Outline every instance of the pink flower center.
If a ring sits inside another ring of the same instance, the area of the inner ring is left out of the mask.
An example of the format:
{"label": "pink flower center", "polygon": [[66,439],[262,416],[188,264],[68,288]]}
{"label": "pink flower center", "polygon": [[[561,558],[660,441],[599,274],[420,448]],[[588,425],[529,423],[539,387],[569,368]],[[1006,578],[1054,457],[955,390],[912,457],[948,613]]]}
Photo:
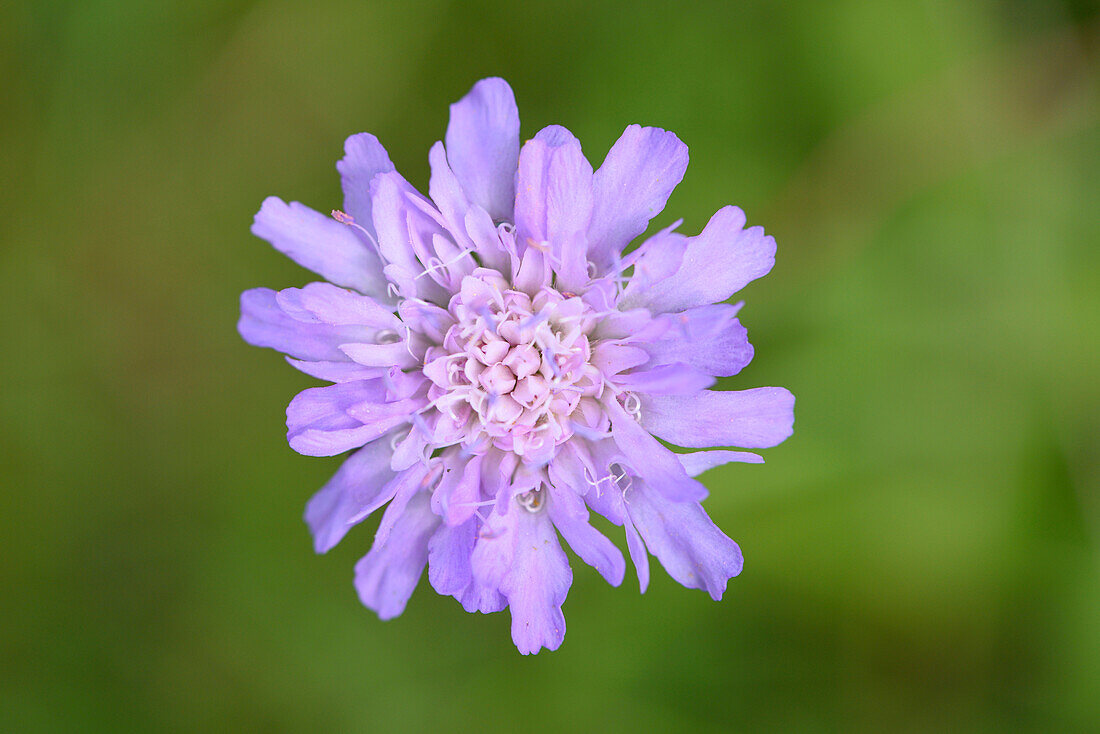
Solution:
{"label": "pink flower center", "polygon": [[592,354],[588,336],[597,320],[591,310],[578,296],[568,297],[549,287],[532,296],[514,289],[495,271],[480,269],[466,279],[448,307],[456,323],[447,331],[441,347],[431,347],[425,359],[425,373],[433,382],[428,395],[440,412],[441,431],[476,449],[490,444],[524,457],[528,462],[549,459],[556,446],[573,435],[570,417],[578,410],[583,398],[597,396],[601,386],[600,372],[588,362]]}

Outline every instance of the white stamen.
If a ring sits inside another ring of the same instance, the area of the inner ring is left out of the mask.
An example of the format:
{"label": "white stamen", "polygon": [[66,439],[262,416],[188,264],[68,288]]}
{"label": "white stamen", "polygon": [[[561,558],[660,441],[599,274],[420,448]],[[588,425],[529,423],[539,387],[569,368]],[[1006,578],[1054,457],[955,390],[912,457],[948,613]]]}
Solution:
{"label": "white stamen", "polygon": [[602,482],[606,477],[596,481],[592,476],[588,466],[583,466],[583,477],[590,487],[595,489],[597,498],[602,497],[602,491],[600,486]]}
{"label": "white stamen", "polygon": [[453,258],[445,262],[435,257],[429,258],[428,263],[428,267],[413,279],[418,279],[436,270],[443,270],[445,278],[449,276],[448,267],[474,252],[473,248],[468,248],[461,251]]}
{"label": "white stamen", "polygon": [[496,503],[496,499],[487,500],[478,502],[469,502],[459,503],[452,506],[456,507],[480,507],[492,505]]}
{"label": "white stamen", "polygon": [[363,233],[372,245],[377,255],[381,258],[381,252],[379,244],[373,235],[366,229],[357,223],[352,216],[338,209],[331,210],[332,217],[337,221],[346,225],[353,227]]}
{"label": "white stamen", "polygon": [[424,276],[429,274],[436,270],[441,270],[445,272],[445,265],[437,257],[430,257],[428,260],[426,269],[414,277],[414,280],[417,280]]}

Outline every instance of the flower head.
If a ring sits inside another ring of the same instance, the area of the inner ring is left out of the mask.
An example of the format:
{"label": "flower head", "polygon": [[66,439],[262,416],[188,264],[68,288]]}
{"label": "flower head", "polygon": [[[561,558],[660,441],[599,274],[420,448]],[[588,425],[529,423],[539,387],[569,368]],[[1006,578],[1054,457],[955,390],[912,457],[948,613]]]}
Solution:
{"label": "flower head", "polygon": [[757,454],[723,449],[674,454],[657,439],[689,449],[774,447],[793,431],[793,397],[786,389],[769,387],[737,392],[709,391],[718,376],[736,375],[754,356],[734,306],[722,302],[772,267],[776,244],[735,207],[723,208],[696,237],[662,229],[626,255],[627,246],[646,230],[686,171],[688,150],[672,132],[631,125],[594,173],[574,135],[559,126],[546,127],[520,148],[518,114],[511,88],[501,79],[484,79],[453,107],[445,139],[431,148],[429,197],[422,196],[397,172],[377,139],[366,133],[349,137],[339,168],[345,195],[344,209],[329,216],[273,197],[264,201],[251,231],[327,281],[276,291],[260,288],[243,293],[239,331],[248,342],[285,352],[291,365],[332,385],[304,390],[287,407],[288,443],[302,455],[329,456],[355,451],[307,505],[305,516],[319,553],[333,547],[353,525],[388,503],[371,548],[354,569],[361,601],[385,619],[401,614],[425,567],[435,591],[456,597],[467,611],[511,611],[513,640],[522,654],[558,648],[566,630],[561,608],[573,577],[558,536],[614,586],[623,581],[625,563],[619,548],[588,523],[591,510],[623,529],[642,592],[649,582],[648,553],[655,555],[674,580],[720,599],[729,579],[742,570],[741,551],[701,509],[707,490],[694,476],[728,461],[762,462]]}

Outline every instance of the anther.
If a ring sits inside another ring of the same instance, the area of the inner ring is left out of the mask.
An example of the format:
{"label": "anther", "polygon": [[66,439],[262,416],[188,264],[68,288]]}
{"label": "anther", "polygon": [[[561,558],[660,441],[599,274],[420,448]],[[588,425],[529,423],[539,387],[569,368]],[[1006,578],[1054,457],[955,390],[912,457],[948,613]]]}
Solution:
{"label": "anther", "polygon": [[641,401],[633,392],[625,392],[622,397],[621,402],[622,406],[626,412],[632,416],[637,420],[641,421]]}
{"label": "anther", "polygon": [[381,256],[381,251],[376,239],[369,231],[355,221],[354,217],[338,209],[331,210],[332,217],[337,221],[343,224],[353,227],[363,233],[373,246],[377,255]]}
{"label": "anther", "polygon": [[633,479],[622,465],[618,463],[612,463],[607,467],[610,473],[608,477],[624,495],[632,488]]}
{"label": "anther", "polygon": [[530,513],[534,514],[540,511],[544,505],[543,500],[543,490],[539,488],[527,492],[516,497],[517,503]]}

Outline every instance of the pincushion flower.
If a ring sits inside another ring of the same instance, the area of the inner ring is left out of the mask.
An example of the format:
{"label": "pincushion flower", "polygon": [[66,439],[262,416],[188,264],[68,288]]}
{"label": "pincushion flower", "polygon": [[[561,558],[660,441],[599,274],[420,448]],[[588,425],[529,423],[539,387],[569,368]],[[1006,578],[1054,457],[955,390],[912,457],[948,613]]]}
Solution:
{"label": "pincushion flower", "polygon": [[[621,528],[643,593],[649,581],[649,553],[682,585],[706,590],[716,601],[743,567],[740,548],[714,525],[700,504],[708,493],[695,476],[726,462],[762,462],[757,454],[714,447],[763,448],[777,445],[793,432],[793,396],[781,387],[715,392],[715,378],[737,374],[754,356],[735,306],[723,302],[774,265],[775,242],[733,206],[719,210],[697,236],[664,228],[627,253],[685,174],[688,148],[670,131],[630,125],[594,172],[575,137],[563,127],[549,125],[520,147],[518,114],[512,91],[502,79],[484,79],[452,107],[445,140],[431,147],[429,193],[425,198],[397,172],[377,138],[365,133],[350,137],[338,166],[345,197],[343,209],[326,216],[296,202],[266,199],[251,231],[326,280],[280,291],[258,288],[242,294],[239,331],[247,342],[285,352],[290,365],[331,385],[303,390],[287,408],[288,439],[293,450],[315,457],[352,452],[329,482],[310,500],[304,513],[319,553],[329,550],[356,524],[386,504],[372,547],[355,567],[355,586],[362,602],[386,620],[402,613],[426,566],[430,583],[439,594],[454,596],[468,612],[510,610],[513,641],[523,654],[558,648],[566,632],[562,606],[573,579],[560,539],[613,585],[622,583],[626,564],[618,547],[588,522],[593,511]],[[682,447],[707,450],[677,454],[657,439]]]}

